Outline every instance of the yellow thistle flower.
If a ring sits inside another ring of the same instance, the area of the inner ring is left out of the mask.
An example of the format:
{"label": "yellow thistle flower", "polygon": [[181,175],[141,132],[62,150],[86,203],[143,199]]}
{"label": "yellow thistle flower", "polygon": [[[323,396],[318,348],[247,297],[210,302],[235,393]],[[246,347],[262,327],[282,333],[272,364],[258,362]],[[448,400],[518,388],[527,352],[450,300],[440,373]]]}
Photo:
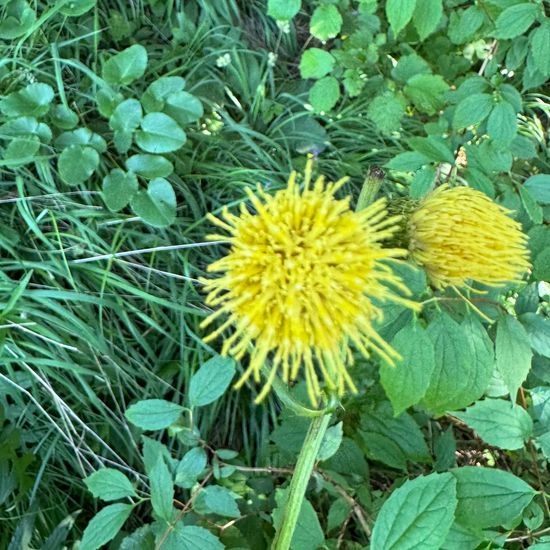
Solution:
{"label": "yellow thistle flower", "polygon": [[403,256],[407,252],[399,249],[382,249],[379,243],[393,234],[399,217],[386,217],[385,201],[381,200],[359,212],[350,211],[349,198],[338,200],[333,196],[349,178],[326,184],[321,176],[311,185],[312,161],[307,164],[302,191],[297,184],[295,171],[290,175],[287,187],[271,196],[258,187],[255,195],[249,188],[247,192],[255,212],[251,213],[243,203],[238,217],[225,208],[222,213],[223,220],[210,216],[211,221],[229,233],[229,237],[214,234],[209,238],[226,240],[231,244],[228,254],[208,267],[208,271],[222,273],[221,277],[203,281],[208,294],[206,304],[216,309],[200,326],[206,327],[219,317],[227,315],[227,319],[204,339],[210,342],[232,326],[234,331],[223,343],[222,354],[229,354],[239,360],[249,351],[249,365],[235,387],[241,387],[252,374],[259,383],[261,366],[270,359],[271,365],[267,382],[255,402],[260,402],[267,394],[278,371],[285,382],[294,381],[303,369],[311,403],[318,403],[321,392],[320,377],[330,390],[343,394],[346,388],[357,391],[346,367],[352,362],[351,343],[366,357],[371,349],[391,364],[399,356],[376,332],[372,323],[382,318],[382,311],[372,300],[392,300],[412,305],[407,299],[398,297],[387,284],[407,295],[409,291],[384,261]]}
{"label": "yellow thistle flower", "polygon": [[520,224],[509,217],[510,211],[494,202],[483,193],[468,187],[450,188],[445,184],[429,194],[412,214],[408,221],[409,247],[412,259],[424,267],[431,281],[436,287],[457,286],[467,286],[468,279],[490,286],[499,286],[509,282],[520,282],[522,275],[530,268],[528,251],[526,245],[527,238],[521,229]]}

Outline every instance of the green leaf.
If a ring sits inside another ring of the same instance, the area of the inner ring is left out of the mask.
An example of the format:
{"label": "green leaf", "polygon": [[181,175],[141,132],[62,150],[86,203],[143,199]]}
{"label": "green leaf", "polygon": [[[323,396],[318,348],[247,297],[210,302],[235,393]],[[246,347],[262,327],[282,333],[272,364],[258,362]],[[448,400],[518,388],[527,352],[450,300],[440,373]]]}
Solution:
{"label": "green leaf", "polygon": [[149,153],[166,153],[175,151],[181,148],[185,143],[187,138],[185,133],[173,118],[163,113],[149,113],[143,119],[141,123],[141,131],[137,131],[135,135],[136,142],[140,148]]}
{"label": "green leaf", "polygon": [[149,480],[151,496],[151,502],[154,514],[159,518],[169,522],[172,520],[173,512],[174,487],[172,477],[162,456],[159,455],[153,467],[149,473]]}
{"label": "green leaf", "polygon": [[96,4],[97,0],[68,0],[63,6],[60,10],[60,13],[66,16],[78,16],[82,15],[92,9]]}
{"label": "green leaf", "polygon": [[416,4],[413,16],[413,23],[417,31],[421,41],[425,40],[426,38],[436,30],[443,14],[442,0],[416,0]]}
{"label": "green leaf", "polygon": [[3,159],[7,161],[11,161],[9,165],[25,164],[33,161],[36,154],[39,150],[41,145],[39,137],[35,135],[28,135],[14,138],[9,142],[8,146],[4,152]]}
{"label": "green leaf", "polygon": [[300,71],[301,77],[306,79],[309,78],[318,79],[323,77],[332,71],[335,63],[335,58],[327,51],[317,48],[310,48],[305,50],[300,61]]}
{"label": "green leaf", "polygon": [[346,520],[351,511],[351,504],[345,500],[341,497],[339,497],[330,506],[327,518],[327,532],[331,531],[342,526]]}
{"label": "green leaf", "polygon": [[532,220],[534,224],[541,224],[543,220],[543,211],[541,207],[526,187],[519,187],[519,193],[521,202],[530,219]]}
{"label": "green leaf", "polygon": [[531,367],[531,363],[532,353],[529,338],[525,329],[519,321],[510,315],[507,315],[500,318],[497,323],[496,342],[496,366],[511,394],[514,399],[519,388],[527,376]]}
{"label": "green leaf", "polygon": [[550,22],[546,18],[543,23],[532,31],[530,38],[530,46],[532,56],[536,69],[546,76],[550,75]]}
{"label": "green leaf", "polygon": [[477,533],[466,528],[455,522],[452,526],[446,538],[441,550],[475,550],[483,542],[484,538]]}
{"label": "green leaf", "polygon": [[147,191],[140,191],[135,195],[131,201],[131,206],[135,213],[147,223],[155,227],[166,227],[175,221],[176,213],[176,196],[170,183],[163,178],[155,178],[149,182]]}
{"label": "green leaf", "polygon": [[233,360],[229,358],[220,356],[215,356],[202,365],[200,368],[191,378],[188,398],[190,406],[194,407],[207,405],[220,398],[229,386],[235,374],[235,364]]}
{"label": "green leaf", "polygon": [[127,85],[144,76],[148,61],[147,51],[143,46],[136,44],[118,53],[106,61],[102,70],[102,76],[105,81],[112,85]]}
{"label": "green leaf", "polygon": [[126,167],[129,171],[148,179],[168,176],[172,173],[174,168],[172,163],[169,160],[162,156],[146,154],[140,154],[129,157],[126,161]]}
{"label": "green leaf", "polygon": [[225,546],[220,541],[217,537],[204,528],[196,526],[189,526],[179,522],[166,539],[162,546],[162,550],[224,550]]}
{"label": "green leaf", "polygon": [[393,92],[388,91],[374,98],[370,103],[367,109],[367,115],[383,133],[388,134],[399,130],[401,126],[401,121],[406,109],[406,105],[402,98],[398,98]]}
{"label": "green leaf", "polygon": [[429,452],[422,433],[415,421],[408,414],[404,413],[397,417],[393,417],[393,413],[390,403],[384,401],[371,410],[365,411],[361,416],[361,428],[359,433],[364,442],[364,449],[366,454],[370,459],[382,462],[394,468],[405,470],[407,466],[407,461],[418,462],[430,462]]}
{"label": "green leaf", "polygon": [[161,77],[150,84],[144,93],[141,98],[141,102],[146,112],[160,111],[164,108],[166,99],[171,95],[182,91],[185,86],[185,79],[178,76],[169,76],[167,77]]}
{"label": "green leaf", "polygon": [[238,518],[241,514],[236,502],[235,496],[227,488],[215,485],[211,485],[201,490],[196,497],[193,504],[194,511],[200,514],[214,514],[225,517]]}
{"label": "green leaf", "polygon": [[336,104],[340,96],[340,86],[338,80],[334,77],[330,76],[326,76],[316,82],[309,91],[309,100],[315,112],[320,113],[330,111]]}
{"label": "green leaf", "polygon": [[430,383],[431,375],[435,367],[435,357],[433,345],[424,328],[417,322],[412,322],[399,331],[391,342],[393,348],[401,355],[402,359],[396,362],[396,366],[391,366],[386,363],[382,363],[380,371],[380,380],[393,406],[394,414],[398,415],[410,406],[419,402],[424,396]]}
{"label": "green leaf", "polygon": [[442,414],[449,410],[462,408],[469,405],[481,396],[488,385],[494,366],[494,356],[492,343],[488,337],[486,331],[477,318],[469,315],[460,325],[444,312],[439,315],[434,318],[428,327],[427,333],[433,343],[435,352],[435,366],[428,389],[422,403],[428,409],[435,414]]}
{"label": "green leaf", "polygon": [[95,498],[99,498],[105,501],[110,501],[128,497],[136,497],[137,495],[129,479],[121,472],[112,468],[102,468],[87,477],[84,481],[88,489]]}
{"label": "green leaf", "polygon": [[391,72],[392,77],[399,82],[406,83],[409,79],[418,74],[427,74],[431,73],[430,65],[421,57],[415,53],[402,56]]}
{"label": "green leaf", "polygon": [[455,160],[453,153],[443,139],[433,136],[429,136],[427,137],[413,137],[408,139],[408,142],[411,148],[425,156],[431,160],[437,162],[446,162],[450,164],[454,164]]}
{"label": "green leaf", "polygon": [[417,171],[410,185],[410,190],[409,192],[412,199],[419,199],[425,196],[432,188],[434,183],[436,172],[434,167],[428,166]]}
{"label": "green leaf", "polygon": [[52,119],[52,124],[55,126],[64,130],[71,130],[77,125],[78,121],[78,115],[73,111],[69,108],[62,104],[57,104],[59,105],[54,105],[50,112]]}
{"label": "green leaf", "polygon": [[525,328],[528,335],[532,349],[538,354],[550,358],[550,319],[541,316],[535,313],[528,312],[520,316],[520,321]]}
{"label": "green leaf", "polygon": [[532,24],[536,18],[540,8],[535,4],[527,2],[523,2],[509,7],[502,12],[498,17],[496,21],[495,37],[501,39],[511,39],[524,33]]}
{"label": "green leaf", "polygon": [[[310,502],[305,498],[302,503],[297,523],[296,528],[293,534],[290,547],[296,550],[315,550],[325,545],[325,541],[322,529],[314,509]],[[274,527],[277,531],[282,523],[283,509],[288,497],[289,490],[287,488],[283,490],[277,489],[275,493],[275,499],[277,506],[272,513]]]}
{"label": "green leaf", "polygon": [[317,459],[322,461],[327,460],[333,456],[338,450],[342,442],[343,436],[343,423],[339,421],[339,423],[328,428],[324,436],[319,450],[317,455]]}
{"label": "green leaf", "polygon": [[[28,2],[20,0],[7,3],[7,6],[3,7],[2,19],[0,19],[0,39],[7,40],[12,40],[26,34],[33,26],[36,20],[36,11],[30,7]],[[6,5],[6,2],[1,3]]]}
{"label": "green leaf", "polygon": [[462,526],[480,529],[499,526],[510,522],[520,515],[525,507],[530,503],[536,493],[527,483],[510,473],[500,470],[481,467],[467,466],[453,470],[452,474],[457,480],[457,493],[458,503],[456,511],[456,519]]}
{"label": "green leaf", "polygon": [[388,20],[393,32],[396,37],[402,29],[403,30],[407,24],[411,21],[415,8],[417,0],[387,0],[385,8]]}
{"label": "green leaf", "polygon": [[143,115],[141,103],[134,99],[128,99],[118,104],[110,118],[109,123],[110,127],[115,131],[114,140],[116,148],[119,153],[126,153],[131,146],[133,132],[138,127],[142,120]]}
{"label": "green leaf", "polygon": [[512,450],[524,448],[524,442],[532,435],[533,423],[529,415],[523,408],[508,401],[500,399],[486,399],[476,403],[462,412],[451,413],[474,429],[485,442],[503,449]]}
{"label": "green leaf", "polygon": [[292,19],[300,11],[301,5],[301,0],[268,0],[267,7],[267,14],[275,19],[279,21],[287,21]]}
{"label": "green leaf", "polygon": [[119,550],[155,550],[155,539],[150,525],[144,525],[136,530],[130,535],[126,537],[121,541]]}
{"label": "green leaf", "polygon": [[185,488],[191,488],[196,483],[197,479],[206,467],[207,461],[207,457],[205,451],[201,447],[197,447],[190,450],[186,453],[178,464],[176,471],[176,477],[175,481],[178,486]]}
{"label": "green leaf", "polygon": [[434,473],[427,476],[420,476],[413,480],[408,481],[392,493],[379,512],[372,534],[371,550],[408,550],[414,548],[435,550],[440,548],[448,533],[454,520],[454,512],[457,504],[456,495],[456,481],[450,473],[438,474]]}
{"label": "green leaf", "polygon": [[115,93],[112,89],[108,88],[104,88],[97,91],[96,99],[98,110],[103,117],[109,118],[113,114],[114,110],[118,104],[124,100],[124,97],[119,93]]}
{"label": "green leaf", "polygon": [[330,458],[323,463],[323,469],[330,470],[340,473],[349,475],[354,474],[364,479],[368,478],[368,465],[363,452],[354,440],[344,437],[338,451]]}
{"label": "green leaf", "polygon": [[94,516],[84,531],[81,543],[78,550],[97,550],[114,538],[120,530],[130,515],[133,509],[133,505],[128,504],[116,503],[103,508],[99,513]]}
{"label": "green leaf", "polygon": [[390,169],[398,171],[408,172],[412,172],[417,170],[425,165],[430,163],[430,159],[426,157],[426,156],[416,152],[407,152],[399,154],[388,162],[385,166]]}
{"label": "green leaf", "polygon": [[24,116],[39,117],[43,116],[49,111],[51,102],[53,101],[54,95],[53,89],[50,85],[42,83],[35,83],[27,86],[21,90],[11,93],[0,101],[0,111],[5,115],[11,117]]}
{"label": "green leaf", "polygon": [[337,36],[341,29],[343,21],[341,15],[336,6],[329,4],[322,4],[315,9],[310,21],[310,33],[316,38],[324,42]]}
{"label": "green leaf", "polygon": [[168,427],[178,421],[184,409],[181,405],[164,400],[158,399],[149,399],[140,401],[130,406],[125,412],[125,416],[131,423],[144,430],[161,430]]}
{"label": "green leaf", "polygon": [[479,124],[489,116],[495,104],[494,103],[492,95],[485,93],[476,93],[465,98],[458,104],[454,113],[453,122],[454,129],[460,129]]}
{"label": "green leaf", "polygon": [[506,101],[501,101],[493,107],[488,119],[487,127],[488,135],[498,144],[504,146],[509,146],[517,134],[517,122],[516,111],[512,105]]}
{"label": "green leaf", "polygon": [[117,168],[112,170],[103,180],[103,197],[107,208],[113,212],[116,212],[126,207],[138,189],[138,184],[136,176],[132,173],[127,173],[122,170]]}
{"label": "green leaf", "polygon": [[519,36],[513,40],[509,49],[506,56],[506,67],[510,70],[515,70],[519,68],[525,61],[528,52],[529,44],[529,39],[525,36]]}
{"label": "green leaf", "polygon": [[413,103],[419,111],[431,115],[433,115],[443,107],[444,103],[444,93],[448,90],[449,86],[440,75],[418,74],[409,79],[404,89],[404,93]]}
{"label": "green leaf", "polygon": [[499,87],[499,91],[503,99],[512,105],[516,113],[522,112],[523,100],[521,95],[515,87],[511,85],[507,84],[503,84]]}
{"label": "green leaf", "polygon": [[539,204],[550,205],[550,174],[538,174],[528,178],[525,182],[524,186],[536,200]]}
{"label": "green leaf", "polygon": [[181,125],[185,125],[195,122],[201,118],[204,112],[201,101],[190,93],[184,91],[180,91],[169,95],[164,106],[164,112],[175,120]]}
{"label": "green leaf", "polygon": [[20,117],[10,120],[0,126],[0,134],[4,137],[13,137],[26,136],[30,134],[38,136],[42,142],[49,143],[52,138],[52,133],[49,127],[44,123],[40,123],[33,117]]}
{"label": "green leaf", "polygon": [[58,166],[59,174],[63,182],[69,185],[78,185],[86,181],[95,171],[99,164],[99,157],[98,152],[93,148],[88,146],[72,145],[63,150],[58,160]]}
{"label": "green leaf", "polygon": [[533,275],[536,279],[544,281],[550,281],[550,248],[544,250],[539,254],[537,255],[533,264]]}
{"label": "green leaf", "polygon": [[454,436],[452,426],[449,426],[446,431],[440,433],[435,442],[434,447],[434,452],[436,459],[434,465],[434,469],[438,471],[444,471],[456,465],[456,453],[457,449],[456,440]]}
{"label": "green leaf", "polygon": [[471,40],[477,31],[482,25],[485,17],[483,12],[477,5],[473,5],[464,10],[458,11],[453,10],[450,15],[450,19],[448,29],[448,36],[452,43],[458,45],[464,44]]}
{"label": "green leaf", "polygon": [[69,533],[73,528],[76,518],[79,514],[78,510],[77,512],[71,514],[62,520],[54,529],[40,548],[40,550],[59,550],[59,548],[65,548],[65,544]]}
{"label": "green leaf", "polygon": [[78,129],[61,133],[55,140],[55,146],[59,149],[63,149],[75,145],[88,146],[94,149],[99,153],[104,153],[107,149],[107,145],[104,139],[100,135],[93,132],[87,128],[78,128]]}

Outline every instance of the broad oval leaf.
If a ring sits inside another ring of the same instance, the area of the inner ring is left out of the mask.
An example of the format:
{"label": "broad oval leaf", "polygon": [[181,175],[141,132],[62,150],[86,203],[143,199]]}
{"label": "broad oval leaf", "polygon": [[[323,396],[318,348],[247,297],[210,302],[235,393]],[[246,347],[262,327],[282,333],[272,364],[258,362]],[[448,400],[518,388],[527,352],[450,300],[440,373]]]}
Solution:
{"label": "broad oval leaf", "polygon": [[235,374],[235,363],[231,358],[219,356],[215,356],[202,365],[200,368],[191,378],[188,398],[190,406],[202,406],[207,405],[220,397],[226,390],[229,386]]}
{"label": "broad oval leaf", "polygon": [[61,180],[69,185],[78,185],[86,181],[95,171],[99,164],[99,153],[93,148],[88,146],[72,145],[63,150],[58,160],[58,168]]}
{"label": "broad oval leaf", "polygon": [[142,77],[145,72],[147,66],[148,58],[146,49],[139,44],[135,44],[118,53],[106,61],[103,67],[102,72],[103,79],[110,84],[117,85],[127,85]]}
{"label": "broad oval leaf", "polygon": [[132,173],[127,173],[122,170],[117,168],[112,170],[103,180],[103,184],[102,188],[104,201],[110,211],[116,212],[127,206],[138,189],[138,184],[136,176]]}
{"label": "broad oval leaf", "polygon": [[0,101],[0,111],[7,116],[13,117],[18,116],[24,116],[39,117],[43,116],[49,111],[50,105],[54,97],[54,93],[53,89],[50,85],[43,83],[34,83],[27,86],[21,90],[11,93]]}
{"label": "broad oval leaf", "polygon": [[485,93],[476,93],[465,98],[458,104],[455,110],[453,120],[453,128],[460,129],[480,123],[488,117],[494,105],[493,97],[489,94]]}
{"label": "broad oval leaf", "polygon": [[182,147],[185,143],[187,138],[185,133],[173,118],[163,113],[156,112],[147,114],[143,119],[141,123],[141,130],[136,132],[135,139],[139,147],[145,151],[151,153],[166,153],[175,151]]}
{"label": "broad oval leaf", "polygon": [[140,401],[130,406],[125,413],[125,418],[138,427],[145,430],[160,430],[168,427],[176,422],[180,417],[184,409],[184,407],[168,401],[160,399],[150,399]]}
{"label": "broad oval leaf", "polygon": [[161,454],[159,455],[154,465],[149,473],[149,480],[151,496],[151,502],[155,516],[168,522],[172,521],[173,512],[174,486],[172,476]]}
{"label": "broad oval leaf", "polygon": [[88,489],[94,497],[107,501],[117,500],[123,498],[137,496],[135,490],[130,481],[123,473],[112,468],[102,468],[87,477],[84,481]]}
{"label": "broad oval leaf", "polygon": [[523,2],[509,7],[500,14],[496,20],[496,24],[495,37],[502,39],[511,39],[524,33],[531,25],[535,20],[540,9],[538,5],[530,2]]}
{"label": "broad oval leaf", "polygon": [[531,502],[537,492],[521,479],[506,471],[482,467],[467,466],[456,469],[451,472],[457,481],[457,495],[458,503],[456,511],[456,519],[461,525],[480,529],[507,524],[520,515],[525,507]]}
{"label": "broad oval leaf", "polygon": [[94,516],[84,531],[81,543],[78,550],[97,550],[114,538],[120,530],[130,515],[134,505],[118,503],[107,506]]}
{"label": "broad oval leaf", "polygon": [[176,210],[176,196],[170,183],[163,178],[155,178],[150,182],[146,191],[141,191],[136,194],[131,201],[131,205],[135,213],[142,218],[144,222],[156,227],[165,227],[171,224],[175,220]]}
{"label": "broad oval leaf", "polygon": [[166,539],[162,546],[162,550],[223,550],[224,546],[217,537],[203,527],[184,525],[179,521]]}
{"label": "broad oval leaf", "polygon": [[141,154],[130,156],[126,161],[126,168],[130,171],[145,178],[163,178],[168,176],[172,173],[174,168],[172,163],[164,157],[159,155]]}
{"label": "broad oval leaf", "polygon": [[394,35],[398,35],[411,20],[414,12],[417,0],[387,0],[386,4],[386,14]]}
{"label": "broad oval leaf", "polygon": [[457,505],[456,492],[456,481],[450,473],[434,474],[422,476],[407,482],[395,491],[383,505],[378,516],[373,530],[371,546],[372,550],[408,550],[415,548],[426,550],[439,550],[449,531],[454,520],[454,512]]}

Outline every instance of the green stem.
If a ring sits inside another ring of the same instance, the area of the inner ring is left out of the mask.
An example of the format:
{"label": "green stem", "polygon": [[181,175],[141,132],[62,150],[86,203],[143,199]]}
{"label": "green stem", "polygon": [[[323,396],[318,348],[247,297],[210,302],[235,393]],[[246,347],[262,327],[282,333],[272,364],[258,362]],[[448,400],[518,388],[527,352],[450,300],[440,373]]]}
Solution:
{"label": "green stem", "polygon": [[356,206],[356,211],[360,211],[373,203],[377,195],[384,180],[384,173],[379,167],[371,167],[367,176],[364,181]]}
{"label": "green stem", "polygon": [[284,508],[281,525],[277,531],[271,550],[289,550],[301,508],[317,455],[331,418],[331,412],[323,415],[312,418],[309,428],[300,452],[291,481],[287,499]]}

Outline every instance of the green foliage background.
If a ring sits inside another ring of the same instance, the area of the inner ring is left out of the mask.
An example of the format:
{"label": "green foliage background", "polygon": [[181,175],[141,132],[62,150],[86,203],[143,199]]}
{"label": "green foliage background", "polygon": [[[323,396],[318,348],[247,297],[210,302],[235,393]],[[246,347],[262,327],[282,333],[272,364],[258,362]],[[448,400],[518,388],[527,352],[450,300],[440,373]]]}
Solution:
{"label": "green foliage background", "polygon": [[[259,182],[273,190],[283,185],[290,170],[303,168],[307,152],[317,157],[316,169],[332,177],[352,176],[346,191],[356,199],[370,167],[385,167],[382,196],[422,198],[435,184],[469,184],[514,211],[529,237],[533,269],[524,285],[475,293],[433,292],[420,269],[404,265],[402,276],[424,308],[418,319],[401,306],[387,306],[380,332],[405,358],[395,369],[358,359],[353,375],[361,393],[344,401],[325,437],[293,542],[293,549],[401,549],[550,548],[550,511],[547,492],[550,451],[550,231],[550,170],[548,152],[550,21],[547,1],[365,0],[203,0],[69,1],[1,0],[0,17],[0,549],[159,549],[268,549],[278,526],[288,483],[308,422],[291,414],[273,397],[255,407],[253,385],[236,392],[227,389],[240,366],[216,355],[217,347],[203,344],[198,326],[206,314],[198,278],[223,250],[204,241],[211,228],[205,216],[245,200],[244,187]],[[298,385],[291,392],[301,400],[305,389]]]}

